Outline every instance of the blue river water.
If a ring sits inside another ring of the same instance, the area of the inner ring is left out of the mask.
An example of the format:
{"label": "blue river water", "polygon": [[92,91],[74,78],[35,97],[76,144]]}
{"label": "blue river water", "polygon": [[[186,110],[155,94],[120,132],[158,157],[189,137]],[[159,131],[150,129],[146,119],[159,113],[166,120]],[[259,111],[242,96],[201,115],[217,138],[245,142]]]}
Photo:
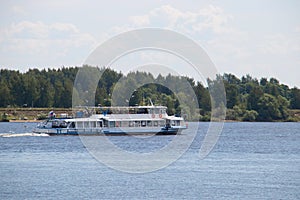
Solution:
{"label": "blue river water", "polygon": [[[0,199],[300,199],[300,123],[233,123],[225,123],[222,133],[212,152],[204,159],[199,159],[199,151],[209,123],[200,123],[196,138],[185,153],[178,160],[166,167],[153,172],[137,174],[118,171],[110,168],[95,159],[88,151],[78,136],[38,136],[30,132],[37,125],[33,123],[0,123]],[[139,152],[152,151],[165,145],[175,136],[154,136],[144,144],[136,138],[125,136],[111,136],[110,140],[128,151]],[[190,130],[196,127],[197,123],[190,123]],[[186,137],[182,135],[182,141]]]}

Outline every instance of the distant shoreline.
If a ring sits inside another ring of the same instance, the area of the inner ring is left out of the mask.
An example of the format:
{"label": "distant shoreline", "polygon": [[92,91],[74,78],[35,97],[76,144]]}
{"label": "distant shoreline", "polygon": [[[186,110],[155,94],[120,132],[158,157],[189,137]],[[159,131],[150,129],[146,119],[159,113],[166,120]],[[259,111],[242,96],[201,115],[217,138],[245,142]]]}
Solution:
{"label": "distant shoreline", "polygon": [[[268,122],[273,123],[300,123],[300,121],[246,121],[230,120],[224,120],[225,123],[235,123],[239,122],[244,123],[264,123]],[[21,120],[14,120],[4,121],[0,121],[0,123],[6,122],[9,123],[39,123],[43,121],[44,120],[39,120],[35,119],[31,120],[25,120],[19,119]],[[211,122],[209,121],[187,121],[188,123],[193,122]]]}
{"label": "distant shoreline", "polygon": [[[32,108],[24,107],[26,108],[19,107],[13,108],[15,107],[12,107],[8,108],[0,108],[0,113],[1,117],[0,121],[7,122],[40,122],[47,118],[50,111],[56,112],[55,113],[58,118],[61,114],[68,114],[70,117],[72,114],[72,108]],[[5,118],[2,116],[5,115]]]}
{"label": "distant shoreline", "polygon": [[[12,108],[0,108],[0,122],[30,122],[35,123],[40,122],[44,120],[48,117],[49,112],[51,111],[55,112],[55,113],[58,118],[62,114],[67,114],[68,116],[72,116],[73,110],[72,108],[21,108],[23,107],[16,108],[10,107]],[[289,110],[291,116],[293,116],[295,120],[293,121],[276,120],[272,121],[250,121],[252,122],[300,122],[300,110]],[[235,120],[227,119],[223,122],[249,122],[249,121]],[[6,117],[4,119],[2,115],[5,113]],[[205,120],[201,120],[200,122],[205,122]]]}
{"label": "distant shoreline", "polygon": [[22,123],[26,122],[33,123],[38,123],[44,121],[42,120],[10,120],[7,122],[12,123]]}

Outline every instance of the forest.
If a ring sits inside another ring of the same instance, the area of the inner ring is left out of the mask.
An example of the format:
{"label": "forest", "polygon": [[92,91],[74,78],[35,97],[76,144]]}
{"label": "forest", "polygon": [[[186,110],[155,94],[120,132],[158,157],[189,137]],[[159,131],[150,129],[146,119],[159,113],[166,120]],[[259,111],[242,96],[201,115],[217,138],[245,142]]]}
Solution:
{"label": "forest", "polygon": [[[208,90],[221,81],[224,85],[226,93],[226,98],[224,102],[220,101],[218,107],[227,107],[226,116],[226,120],[249,121],[299,121],[300,97],[300,89],[296,87],[290,88],[286,85],[282,84],[275,78],[254,78],[249,75],[246,75],[239,78],[232,74],[227,74],[219,75],[213,80],[207,78],[207,86],[188,77],[184,77],[174,76],[170,74],[166,76],[159,75],[156,77],[149,73],[143,72],[131,72],[125,75],[111,69],[97,68],[86,66],[82,66],[91,69],[91,74],[95,69],[101,71],[102,75],[98,83],[95,94],[92,98],[94,98],[93,105],[109,106],[113,105],[124,106],[144,105],[149,104],[150,100],[156,105],[164,105],[168,107],[168,114],[184,115],[189,120],[209,121],[211,116],[211,108],[212,104],[211,93],[215,90]],[[57,69],[31,69],[23,73],[19,71],[6,69],[1,69],[0,74],[0,107],[5,108],[23,107],[44,108],[68,108],[72,107],[72,98],[74,82],[78,71],[81,67],[64,67]],[[180,91],[185,90],[187,82],[195,95],[197,106],[191,107],[187,101],[185,105],[181,103],[187,95]],[[149,84],[139,85],[139,79]],[[127,88],[137,88],[131,91]],[[74,91],[81,95],[80,91]],[[85,77],[86,81],[90,77]]]}

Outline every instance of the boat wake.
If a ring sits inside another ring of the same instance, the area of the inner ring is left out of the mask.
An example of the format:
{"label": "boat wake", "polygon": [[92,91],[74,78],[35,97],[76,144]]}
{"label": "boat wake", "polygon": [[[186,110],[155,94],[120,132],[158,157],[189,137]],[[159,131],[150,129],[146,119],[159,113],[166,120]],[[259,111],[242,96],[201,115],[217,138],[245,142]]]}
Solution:
{"label": "boat wake", "polygon": [[13,137],[29,137],[27,136],[34,137],[46,137],[50,135],[43,133],[44,134],[32,133],[0,133],[0,137],[6,137],[4,138]]}

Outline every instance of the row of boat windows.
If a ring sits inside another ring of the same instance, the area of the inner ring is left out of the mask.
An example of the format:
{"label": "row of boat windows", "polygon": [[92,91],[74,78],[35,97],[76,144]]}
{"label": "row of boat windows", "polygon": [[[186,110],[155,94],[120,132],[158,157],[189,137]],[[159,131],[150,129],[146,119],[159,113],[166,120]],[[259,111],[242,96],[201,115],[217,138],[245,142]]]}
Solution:
{"label": "row of boat windows", "polygon": [[154,127],[152,126],[157,127],[159,126],[162,127],[165,125],[165,121],[163,120],[155,121],[105,121],[104,124],[105,127]]}
{"label": "row of boat windows", "polygon": [[[164,108],[130,108],[126,109],[122,108],[111,108],[109,109],[98,110],[97,109],[96,114],[130,114],[166,114],[166,109]],[[80,114],[80,112],[84,112],[80,110],[78,114]],[[83,116],[83,113],[82,114]]]}
{"label": "row of boat windows", "polygon": [[[107,121],[105,120],[104,122],[100,121],[80,122],[76,122],[77,128],[89,128],[108,127],[152,127],[164,127],[166,124],[165,120],[159,120],[149,121],[151,120],[145,121],[146,120],[138,121]],[[180,121],[178,120],[174,120],[176,121],[171,121],[170,123],[166,123],[172,126],[178,126],[180,125]],[[71,123],[70,128],[75,128],[75,124],[73,121],[72,124]]]}

